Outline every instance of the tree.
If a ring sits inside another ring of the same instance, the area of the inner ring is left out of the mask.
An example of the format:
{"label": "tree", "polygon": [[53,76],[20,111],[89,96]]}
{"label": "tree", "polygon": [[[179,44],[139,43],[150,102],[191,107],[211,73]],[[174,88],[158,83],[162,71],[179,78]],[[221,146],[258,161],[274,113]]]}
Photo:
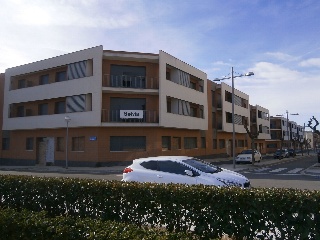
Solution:
{"label": "tree", "polygon": [[[316,129],[319,124],[319,122],[313,115],[308,122],[308,125],[307,126],[312,129],[313,133],[313,134],[318,136],[320,135],[320,131]],[[315,123],[314,127],[313,125],[313,120]],[[317,147],[317,142],[316,145]]]}
{"label": "tree", "polygon": [[246,118],[244,122],[244,127],[247,133],[251,140],[252,157],[252,164],[254,164],[255,160],[254,156],[255,154],[254,155],[255,143],[255,139],[257,139],[259,135],[259,131],[253,132],[248,129],[248,122]]}
{"label": "tree", "polygon": [[[294,153],[296,152],[296,144],[299,144],[300,140],[301,142],[300,137],[296,137],[298,138],[291,138],[291,141],[293,144]],[[294,158],[294,154],[293,153],[293,155]]]}
{"label": "tree", "polygon": [[[320,133],[320,131],[316,129],[319,124],[318,120],[313,116],[312,117],[308,122],[308,125],[307,126],[313,130],[313,133],[315,133],[319,135]],[[312,127],[312,122],[315,121],[315,125],[313,126]]]}

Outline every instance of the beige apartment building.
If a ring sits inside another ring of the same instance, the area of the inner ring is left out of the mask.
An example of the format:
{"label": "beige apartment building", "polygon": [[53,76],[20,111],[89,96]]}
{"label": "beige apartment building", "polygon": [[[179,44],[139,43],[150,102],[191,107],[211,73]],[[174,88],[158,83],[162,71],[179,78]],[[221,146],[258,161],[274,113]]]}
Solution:
{"label": "beige apartment building", "polygon": [[[91,48],[7,69],[4,74],[0,74],[2,98],[0,106],[2,111],[2,129],[0,165],[65,165],[68,158],[68,166],[103,166],[117,164],[126,164],[136,158],[163,155],[213,156],[224,155],[232,155],[232,88],[224,83],[218,84],[207,79],[207,74],[196,68],[162,51],[157,54],[103,50],[102,45]],[[268,110],[261,107],[250,108],[248,95],[235,88],[235,122],[236,142],[235,149],[237,153],[251,145],[243,125],[246,120],[257,119],[252,128],[258,129],[261,133],[257,147],[263,152],[265,148],[263,141],[270,138],[267,129]]]}
{"label": "beige apartment building", "polygon": [[258,105],[252,106],[254,105],[250,105],[251,126],[250,127],[251,132],[258,135],[257,139],[255,141],[255,148],[259,150],[261,153],[266,154],[268,151],[266,142],[271,139],[270,130],[270,123],[269,110]]}
{"label": "beige apartment building", "polygon": [[[308,138],[305,133],[305,127],[303,126],[298,125],[297,123],[286,118],[281,116],[271,116],[270,119],[270,131],[271,139],[266,141],[267,145],[267,152],[272,153],[270,152],[274,152],[276,149],[285,148],[293,148],[297,149],[300,147],[298,141],[302,141],[305,139],[303,138]],[[294,140],[296,141],[291,141]]]}

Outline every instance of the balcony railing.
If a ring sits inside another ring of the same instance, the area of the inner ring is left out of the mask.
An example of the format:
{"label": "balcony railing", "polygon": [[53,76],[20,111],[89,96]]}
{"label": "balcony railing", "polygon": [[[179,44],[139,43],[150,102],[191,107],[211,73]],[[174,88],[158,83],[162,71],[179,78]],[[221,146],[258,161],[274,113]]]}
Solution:
{"label": "balcony railing", "polygon": [[120,110],[116,110],[102,109],[102,113],[101,120],[103,122],[108,122],[123,123],[127,122],[128,123],[158,123],[159,121],[157,111],[153,110],[143,110],[143,114],[142,118],[121,118],[120,115]]}
{"label": "balcony railing", "polygon": [[103,87],[109,87],[124,88],[128,88],[149,89],[158,89],[159,87],[158,82],[158,78],[149,77],[143,76],[138,76],[120,75],[116,75],[104,74],[103,79]]}

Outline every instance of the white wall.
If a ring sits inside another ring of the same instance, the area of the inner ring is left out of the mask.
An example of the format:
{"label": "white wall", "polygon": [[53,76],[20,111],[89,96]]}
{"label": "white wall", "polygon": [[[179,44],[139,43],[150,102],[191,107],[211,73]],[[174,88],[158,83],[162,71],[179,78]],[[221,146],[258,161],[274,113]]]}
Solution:
{"label": "white wall", "polygon": [[[191,129],[208,130],[208,117],[207,94],[207,75],[203,72],[164,52],[160,50],[159,55],[159,102],[160,114],[159,125],[165,127],[171,127],[178,128]],[[204,118],[199,118],[187,116],[180,115],[167,112],[167,96],[173,97],[179,99],[194,103],[200,105],[204,106]],[[195,90],[178,84],[168,80],[166,80],[166,66],[167,64],[172,66],[183,71],[203,80],[204,82],[204,92],[200,92]]]}
{"label": "white wall", "polygon": [[[4,101],[3,118],[3,130],[27,129],[44,128],[54,128],[65,127],[64,117],[67,115],[71,118],[70,126],[97,126],[101,125],[102,83],[102,63],[103,47],[100,46],[64,55],[12,68],[7,69],[5,73]],[[25,102],[41,100],[83,94],[92,93],[92,111],[88,112],[72,113],[59,114],[43,116],[35,116],[15,118],[9,118],[9,105],[13,103]],[[10,91],[10,82],[11,76],[14,76],[57,67],[88,59],[93,59],[93,76],[60,82],[26,88],[13,90]]]}

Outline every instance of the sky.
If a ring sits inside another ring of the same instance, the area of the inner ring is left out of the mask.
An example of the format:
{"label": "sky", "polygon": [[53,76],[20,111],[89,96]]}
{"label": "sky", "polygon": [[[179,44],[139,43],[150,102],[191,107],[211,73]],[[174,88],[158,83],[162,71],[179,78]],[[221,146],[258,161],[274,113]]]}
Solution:
{"label": "sky", "polygon": [[[150,53],[157,53],[162,50],[205,72],[210,80],[230,75],[233,66],[235,76],[254,71],[254,76],[234,78],[235,88],[249,95],[249,103],[269,109],[270,116],[281,115],[288,118],[302,126],[314,115],[320,122],[320,0],[168,0],[4,0],[0,0],[0,73],[12,67],[96,46],[103,45],[104,50],[113,50]],[[224,80],[226,84],[231,85],[231,80]]]}

